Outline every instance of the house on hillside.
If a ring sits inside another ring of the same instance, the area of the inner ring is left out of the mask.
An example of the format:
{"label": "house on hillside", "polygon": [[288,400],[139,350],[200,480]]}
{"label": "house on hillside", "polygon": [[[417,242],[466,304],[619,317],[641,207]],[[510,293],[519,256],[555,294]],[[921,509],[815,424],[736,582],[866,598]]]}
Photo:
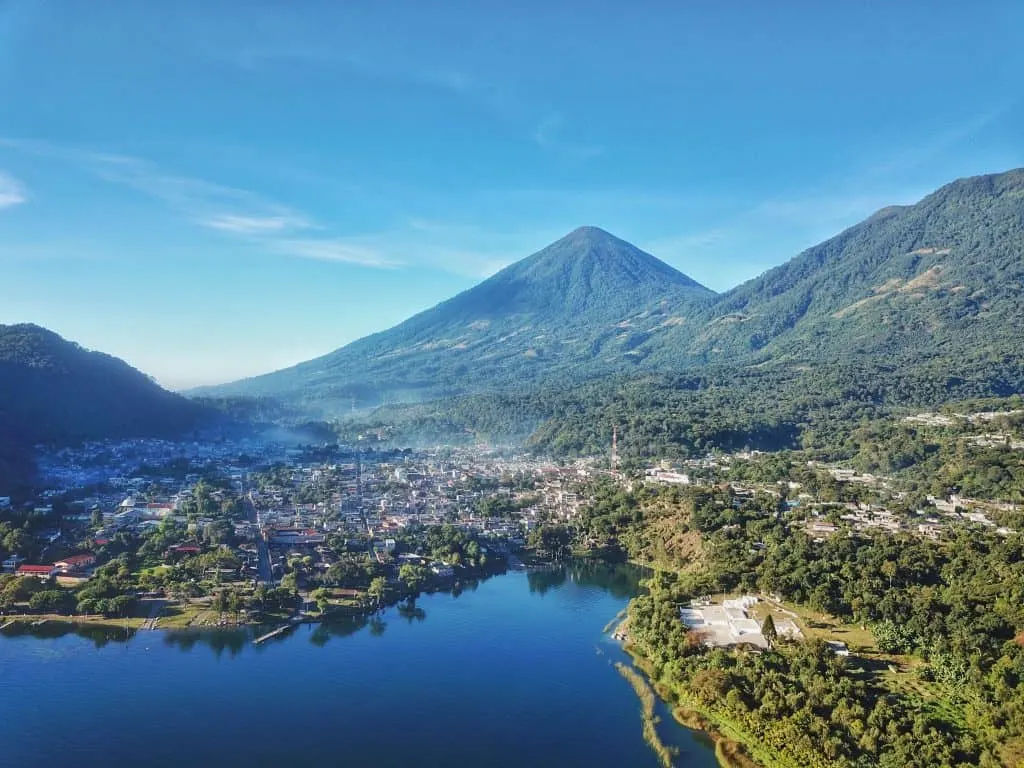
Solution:
{"label": "house on hillside", "polygon": [[183,557],[197,555],[202,552],[202,548],[197,545],[180,544],[172,546],[166,551],[164,556],[166,560],[173,557]]}
{"label": "house on hillside", "polygon": [[54,563],[55,568],[64,571],[80,571],[96,563],[96,555],[92,553],[83,553],[76,555],[70,556]]}
{"label": "house on hillside", "polygon": [[49,580],[55,574],[56,570],[53,565],[23,564],[17,568],[16,573],[19,576],[29,576],[43,580]]}

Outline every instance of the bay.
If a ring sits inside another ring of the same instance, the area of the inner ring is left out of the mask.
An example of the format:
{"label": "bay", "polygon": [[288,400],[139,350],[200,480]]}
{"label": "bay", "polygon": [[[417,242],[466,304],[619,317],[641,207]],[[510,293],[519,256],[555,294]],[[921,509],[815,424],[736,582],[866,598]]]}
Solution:
{"label": "bay", "polygon": [[[374,619],[301,626],[292,634],[255,647],[251,631],[187,633],[140,632],[126,640],[124,633],[61,634],[43,627],[36,634],[0,637],[0,757],[5,765],[41,766],[71,759],[80,768],[127,765],[178,766],[236,765],[421,766],[658,766],[658,761],[641,736],[640,702],[613,662],[629,660],[603,629],[637,591],[637,571],[627,566],[586,565],[545,572],[512,572],[470,585],[459,593],[420,596],[414,608],[394,606]],[[676,766],[710,768],[718,764],[706,737],[677,726],[663,709],[659,732],[665,742],[679,748]]]}

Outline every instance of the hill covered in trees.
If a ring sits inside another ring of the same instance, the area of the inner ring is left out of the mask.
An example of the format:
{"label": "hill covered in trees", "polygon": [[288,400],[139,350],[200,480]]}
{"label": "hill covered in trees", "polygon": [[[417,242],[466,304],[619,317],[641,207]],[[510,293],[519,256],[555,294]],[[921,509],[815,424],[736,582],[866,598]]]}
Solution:
{"label": "hill covered in trees", "polygon": [[480,284],[384,332],[361,339],[323,357],[278,372],[224,386],[204,389],[202,393],[271,396],[328,412],[349,409],[353,396],[362,405],[388,402],[407,402],[498,389],[521,388],[551,380],[603,374],[636,366],[635,350],[663,328],[685,321],[685,316],[713,300],[716,294],[651,255],[595,227],[582,227],[537,253],[506,268]]}
{"label": "hill covered in trees", "polygon": [[[911,361],[943,356],[953,367],[966,360],[983,362],[1009,354],[1019,358],[1024,349],[1014,327],[1021,317],[1024,276],[1024,177],[1023,169],[1000,174],[961,179],[945,186],[913,206],[893,206],[721,296],[700,319],[700,330],[691,336],[674,330],[664,342],[665,351],[683,350],[690,359],[785,363],[826,359],[841,360],[859,356],[894,356]],[[669,361],[656,352],[651,352],[663,365]]]}
{"label": "hill covered in trees", "polygon": [[89,351],[38,325],[0,325],[0,490],[17,480],[23,480],[30,469],[30,447],[38,442],[58,444],[90,439],[179,435],[194,429],[208,413],[203,407],[163,389],[146,376],[117,358],[98,352]]}
{"label": "hill covered in trees", "polygon": [[889,207],[784,264],[719,296],[654,257],[597,228],[584,227],[463,293],[387,331],[361,339],[326,356],[280,372],[206,390],[208,394],[272,397],[322,416],[349,410],[354,397],[360,406],[432,400],[485,393],[518,396],[548,386],[564,389],[611,375],[657,374],[701,378],[711,371],[753,371],[772,368],[785,378],[824,364],[873,372],[896,366],[901,376],[930,376],[955,388],[967,377],[975,382],[971,395],[1000,394],[1021,389],[1024,342],[1017,330],[1024,306],[1024,170],[957,180],[911,206]]}

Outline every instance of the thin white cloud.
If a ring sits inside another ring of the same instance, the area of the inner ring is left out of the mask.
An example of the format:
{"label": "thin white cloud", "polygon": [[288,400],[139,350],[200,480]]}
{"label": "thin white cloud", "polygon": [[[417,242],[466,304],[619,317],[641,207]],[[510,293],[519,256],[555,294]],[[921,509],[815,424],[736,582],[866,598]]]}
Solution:
{"label": "thin white cloud", "polygon": [[999,120],[1009,109],[1012,104],[1004,104],[960,122],[930,133],[923,129],[922,134],[916,142],[895,152],[889,157],[879,162],[872,162],[863,175],[868,177],[900,175],[921,167],[975,136],[986,128]]}
{"label": "thin white cloud", "polygon": [[605,148],[598,145],[581,143],[570,141],[564,138],[565,119],[558,113],[547,116],[537,125],[531,135],[532,140],[540,147],[545,150],[585,159],[599,156],[605,153]]}
{"label": "thin white cloud", "polygon": [[269,248],[285,255],[318,260],[336,262],[386,269],[393,269],[403,266],[402,262],[386,255],[376,249],[341,238],[329,239],[283,239],[270,242]]}
{"label": "thin white cloud", "polygon": [[716,290],[727,290],[782,263],[805,249],[836,235],[843,230],[858,223],[885,206],[914,203],[924,196],[928,190],[909,188],[901,191],[852,193],[845,195],[814,194],[812,189],[795,196],[766,199],[724,217],[710,227],[696,228],[676,235],[645,242],[645,249],[671,263],[695,279]]}
{"label": "thin white cloud", "polygon": [[565,233],[561,231],[496,231],[475,226],[413,217],[400,226],[387,230],[343,237],[323,238],[280,238],[272,243],[274,252],[305,258],[341,262],[386,269],[411,268],[426,268],[477,279],[490,276],[503,267],[528,255]]}
{"label": "thin white cloud", "polygon": [[13,207],[25,203],[28,198],[27,192],[24,185],[18,180],[9,174],[0,171],[0,209],[4,209]]}
{"label": "thin white cloud", "polygon": [[99,177],[109,182],[123,185],[163,202],[201,226],[237,235],[255,236],[314,228],[314,224],[308,216],[249,191],[197,178],[166,173],[153,163],[141,159],[117,156],[91,155],[87,160],[91,170]]}
{"label": "thin white cloud", "polygon": [[381,269],[425,268],[473,278],[485,277],[562,236],[576,224],[527,230],[517,226],[498,230],[456,222],[411,216],[383,231],[348,234],[297,209],[237,187],[171,172],[149,160],[125,155],[95,152],[51,143],[0,137],[0,145],[69,165],[104,182],[135,191],[173,211],[190,224],[238,240],[263,253]]}
{"label": "thin white cloud", "polygon": [[246,190],[194,177],[170,173],[151,161],[127,155],[98,152],[39,141],[6,138],[0,137],[0,146],[59,161],[79,168],[106,182],[126,187],[159,201],[197,224],[215,230],[241,235],[255,235],[315,228],[315,224],[305,214]]}
{"label": "thin white cloud", "polygon": [[229,214],[219,214],[198,222],[202,225],[213,229],[240,235],[257,235],[283,232],[295,229],[306,229],[312,226],[308,220],[300,216],[292,215],[280,215],[261,216]]}
{"label": "thin white cloud", "polygon": [[[89,152],[45,143],[0,138],[0,145],[67,162],[82,168],[103,181],[132,189],[165,205],[192,223],[208,229],[241,239],[264,251],[293,257],[315,259],[390,270],[404,265],[402,260],[386,254],[370,245],[335,237],[299,237],[302,232],[324,229],[306,214],[246,190],[198,178],[168,173],[150,161],[129,156]],[[5,190],[9,189],[12,205],[20,189],[12,179],[10,185],[5,185],[6,177],[0,176],[0,205],[5,199]]]}
{"label": "thin white cloud", "polygon": [[241,69],[258,70],[268,65],[287,63],[303,65],[341,67],[369,77],[424,86],[484,100],[500,100],[500,89],[495,85],[463,69],[447,66],[424,66],[420,63],[409,64],[394,58],[386,58],[376,54],[368,56],[338,47],[312,47],[308,45],[278,45],[261,47],[245,47],[235,50],[218,50],[213,52],[216,58],[225,59]]}

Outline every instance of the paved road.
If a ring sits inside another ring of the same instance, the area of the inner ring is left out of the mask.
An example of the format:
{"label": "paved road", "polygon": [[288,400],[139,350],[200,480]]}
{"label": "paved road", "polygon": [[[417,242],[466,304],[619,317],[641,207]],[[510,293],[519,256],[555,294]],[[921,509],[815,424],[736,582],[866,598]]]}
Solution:
{"label": "paved road", "polygon": [[270,586],[275,586],[276,583],[273,575],[268,545],[260,538],[258,542],[258,570],[260,582]]}
{"label": "paved road", "polygon": [[[257,543],[258,571],[258,581],[270,587],[277,586],[273,575],[269,549],[262,537],[258,535]],[[247,516],[250,522],[259,527],[259,514],[249,495],[245,493],[242,497],[247,508]]]}

